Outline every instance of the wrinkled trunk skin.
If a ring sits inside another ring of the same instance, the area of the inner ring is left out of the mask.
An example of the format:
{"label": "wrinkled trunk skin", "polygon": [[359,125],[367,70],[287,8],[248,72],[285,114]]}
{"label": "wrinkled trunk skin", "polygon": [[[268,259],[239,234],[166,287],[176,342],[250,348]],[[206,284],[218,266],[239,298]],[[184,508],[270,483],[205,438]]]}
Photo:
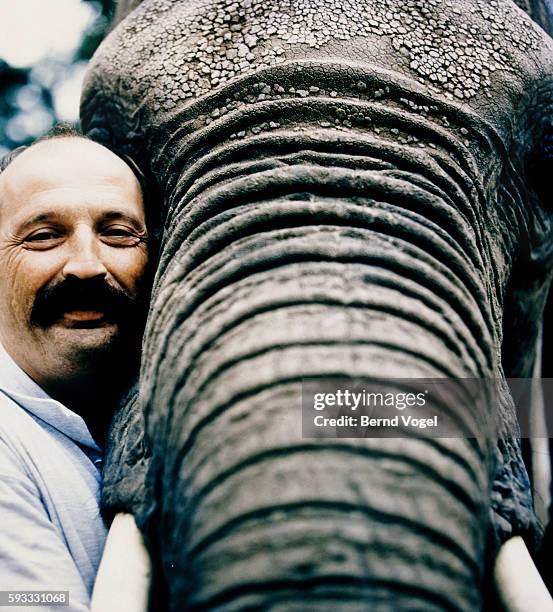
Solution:
{"label": "wrinkled trunk skin", "polygon": [[[304,440],[301,435],[301,378],[387,378],[448,377],[501,378],[502,301],[529,213],[517,209],[522,229],[512,223],[516,201],[489,195],[490,185],[513,182],[512,169],[497,166],[500,134],[471,110],[422,87],[418,79],[387,68],[392,47],[378,37],[335,40],[320,49],[271,41],[285,61],[258,65],[250,57],[228,82],[193,65],[202,48],[193,23],[218,32],[230,23],[233,37],[250,18],[216,22],[218,7],[232,13],[231,3],[183,3],[147,1],[113,32],[97,58],[83,98],[83,125],[87,131],[136,158],[161,188],[164,234],[146,337],[140,389],[152,455],[146,500],[128,502],[159,554],[172,610],[476,610],[482,606],[482,588],[494,544],[514,532],[533,531],[534,519],[518,446],[512,406],[507,397],[489,410],[501,419],[502,444],[481,438],[469,406],[463,415],[470,438]],[[119,457],[125,468],[115,467],[118,485],[133,478],[132,461]],[[259,30],[272,35],[268,8]],[[367,7],[360,4],[358,17],[366,18]]]}
{"label": "wrinkled trunk skin", "polygon": [[[172,602],[185,602],[192,608],[296,607],[300,609],[355,609],[359,607],[405,609],[478,608],[488,524],[490,451],[467,440],[419,441],[395,440],[304,440],[301,436],[301,378],[315,376],[475,376],[490,372],[489,340],[489,329],[465,283],[481,289],[482,283],[436,227],[424,229],[424,220],[409,208],[424,200],[424,189],[401,207],[369,196],[395,181],[370,168],[380,164],[357,151],[356,169],[343,168],[344,158],[314,144],[310,152],[274,155],[262,161],[257,174],[246,160],[228,173],[224,186],[194,186],[189,204],[179,200],[172,241],[166,245],[171,263],[160,278],[146,348],[148,355],[159,356],[146,371],[144,384],[150,399],[150,426],[160,447],[161,522],[161,546]],[[446,254],[459,265],[455,275]]]}

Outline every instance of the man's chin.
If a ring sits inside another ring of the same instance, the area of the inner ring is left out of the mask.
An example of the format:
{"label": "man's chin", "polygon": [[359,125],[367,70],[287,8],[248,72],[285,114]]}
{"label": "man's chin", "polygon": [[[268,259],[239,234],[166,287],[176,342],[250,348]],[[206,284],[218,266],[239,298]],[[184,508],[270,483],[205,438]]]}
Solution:
{"label": "man's chin", "polygon": [[100,325],[87,325],[87,324],[68,326],[63,324],[57,324],[50,327],[47,335],[51,341],[52,347],[66,354],[72,354],[76,359],[80,353],[84,356],[88,353],[104,352],[113,348],[119,336],[119,326],[113,323],[104,323]]}

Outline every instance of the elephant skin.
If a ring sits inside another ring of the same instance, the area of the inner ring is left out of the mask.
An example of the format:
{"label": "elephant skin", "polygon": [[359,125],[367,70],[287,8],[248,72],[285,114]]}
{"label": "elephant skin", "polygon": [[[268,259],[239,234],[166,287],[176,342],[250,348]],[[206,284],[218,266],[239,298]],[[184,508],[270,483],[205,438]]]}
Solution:
{"label": "elephant skin", "polygon": [[[133,513],[151,548],[171,610],[475,610],[481,608],[498,544],[520,534],[532,548],[540,537],[521,454],[515,412],[504,378],[529,376],[551,274],[552,238],[548,183],[552,169],[553,41],[521,8],[506,0],[146,0],[122,5],[119,23],[97,52],[86,80],[82,103],[82,125],[89,134],[137,161],[156,194],[148,203],[159,212],[162,234],[160,258],[145,337],[138,398],[115,418],[105,478],[105,506]],[[479,378],[500,380],[502,396],[488,408],[500,427],[497,440],[479,439],[475,417],[468,408],[463,416],[470,437],[430,439],[304,439],[301,435],[300,403],[303,378]],[[522,7],[548,27],[546,4]]]}

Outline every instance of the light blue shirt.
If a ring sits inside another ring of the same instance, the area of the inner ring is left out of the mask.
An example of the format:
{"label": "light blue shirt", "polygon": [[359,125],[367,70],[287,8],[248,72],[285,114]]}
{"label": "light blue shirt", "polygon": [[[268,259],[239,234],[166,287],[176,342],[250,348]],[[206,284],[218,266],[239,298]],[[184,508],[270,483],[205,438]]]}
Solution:
{"label": "light blue shirt", "polygon": [[[91,592],[102,552],[107,531],[99,512],[101,450],[94,441],[83,419],[47,394],[28,376],[23,372],[0,345],[0,590],[52,590],[69,591],[69,607],[52,607],[53,611],[81,612],[89,609]],[[51,609],[43,607],[29,607],[29,611]],[[21,612],[28,607],[12,607]]]}

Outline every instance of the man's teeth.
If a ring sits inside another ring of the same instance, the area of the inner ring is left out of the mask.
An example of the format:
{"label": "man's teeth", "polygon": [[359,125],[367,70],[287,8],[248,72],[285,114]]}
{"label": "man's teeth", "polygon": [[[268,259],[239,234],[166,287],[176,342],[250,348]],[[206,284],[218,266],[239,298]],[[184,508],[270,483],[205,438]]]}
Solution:
{"label": "man's teeth", "polygon": [[103,311],[91,310],[72,310],[65,313],[65,316],[75,320],[96,320],[101,319],[104,315]]}

